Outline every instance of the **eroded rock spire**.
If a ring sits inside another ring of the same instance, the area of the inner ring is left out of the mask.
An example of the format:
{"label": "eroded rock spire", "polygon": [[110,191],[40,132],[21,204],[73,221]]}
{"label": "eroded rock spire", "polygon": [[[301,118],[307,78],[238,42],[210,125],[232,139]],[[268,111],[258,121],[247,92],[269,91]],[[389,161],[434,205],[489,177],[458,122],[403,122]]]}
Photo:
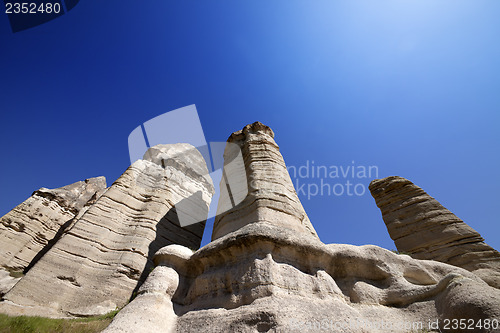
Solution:
{"label": "eroded rock spire", "polygon": [[[228,144],[224,153],[225,166],[221,186],[221,195],[218,206],[218,215],[215,220],[212,240],[219,238],[244,226],[254,223],[266,223],[316,237],[318,237],[296,193],[278,146],[274,140],[274,133],[270,128],[259,122],[255,122],[232,134],[228,140]],[[234,160],[237,154],[242,154],[244,165],[240,168],[233,166],[229,162]],[[246,196],[241,203],[233,207],[231,202],[238,202],[240,198],[232,199],[242,193]],[[237,182],[247,182],[242,185]]]}
{"label": "eroded rock spire", "polygon": [[[476,321],[486,318],[497,318],[500,313],[500,290],[490,287],[476,275],[461,268],[434,261],[421,261],[371,245],[323,244],[315,234],[296,196],[270,129],[259,123],[254,123],[233,134],[228,142],[237,142],[243,154],[245,178],[235,177],[241,173],[241,166],[227,167],[240,150],[230,145],[226,149],[226,182],[230,188],[219,200],[219,215],[215,223],[213,241],[195,252],[178,245],[170,245],[159,250],[155,256],[156,266],[133,301],[122,310],[103,333],[246,332],[304,332],[309,331],[344,332],[397,333],[415,331],[439,331],[444,319],[465,318]],[[245,192],[246,187],[249,191],[241,203],[231,207]],[[478,332],[491,333],[491,329],[479,329]],[[429,322],[436,323],[431,329]]]}
{"label": "eroded rock spire", "polygon": [[405,178],[394,176],[372,181],[369,188],[381,212],[389,233],[399,251],[409,253],[413,258],[435,260],[463,268],[475,273],[492,286],[500,289],[500,253],[486,244],[480,234],[456,216],[423,190]]}

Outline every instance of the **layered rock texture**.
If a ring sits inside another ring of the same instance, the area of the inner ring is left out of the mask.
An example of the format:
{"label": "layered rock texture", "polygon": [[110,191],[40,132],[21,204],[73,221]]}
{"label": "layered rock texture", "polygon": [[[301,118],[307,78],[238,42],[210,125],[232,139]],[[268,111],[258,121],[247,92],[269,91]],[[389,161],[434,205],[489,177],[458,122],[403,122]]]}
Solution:
{"label": "layered rock texture", "polygon": [[[435,261],[413,259],[406,255],[398,255],[373,245],[359,246],[322,243],[314,231],[294,191],[270,129],[259,123],[255,123],[232,135],[228,140],[241,146],[247,178],[248,195],[241,203],[218,217],[215,223],[212,242],[195,252],[181,245],[169,245],[159,250],[154,257],[156,266],[140,289],[136,298],[119,313],[104,333],[131,332],[276,332],[437,332],[444,329],[447,320],[464,319],[475,321],[500,318],[500,290],[490,287],[476,275],[462,268]],[[219,207],[228,207],[232,193],[229,188],[225,198],[221,193]],[[474,327],[474,332],[499,332],[497,327]],[[460,327],[453,332],[471,332]],[[225,154],[229,160],[236,152]]]}
{"label": "layered rock texture", "polygon": [[[125,304],[130,298],[153,266],[152,257],[157,250],[169,244],[181,244],[189,248],[197,249],[201,241],[208,209],[214,189],[204,159],[198,151],[188,144],[158,145],[148,150],[143,159],[132,164],[85,213],[72,223],[57,242],[52,247],[4,297],[5,304],[41,309],[52,314],[84,316],[106,313]],[[183,228],[179,224],[177,205],[189,208],[184,214],[198,220]],[[188,199],[189,205],[181,204]]]}
{"label": "layered rock texture", "polygon": [[381,212],[389,233],[399,251],[410,254],[413,258],[435,260],[463,268],[476,274],[493,287],[500,288],[500,253],[485,243],[481,235],[456,216],[423,190],[405,178],[395,176],[372,181],[369,188]]}
{"label": "layered rock texture", "polygon": [[2,295],[10,289],[19,278],[9,279],[10,275],[18,276],[35,264],[40,254],[49,248],[58,238],[75,218],[82,213],[99,198],[106,188],[106,181],[104,177],[96,177],[55,189],[41,188],[33,193],[28,199],[0,218],[0,274],[3,278],[0,283],[0,291]]}
{"label": "layered rock texture", "polygon": [[[132,295],[137,296],[121,310],[107,329],[105,333],[244,332],[398,332],[500,332],[500,290],[489,286],[496,283],[496,252],[485,244],[480,236],[419,188],[402,178],[394,177],[372,182],[370,188],[399,249],[430,260],[420,260],[371,245],[324,244],[319,239],[298,198],[271,129],[258,121],[231,135],[225,150],[220,195],[211,243],[199,249],[209,205],[214,189],[203,156],[188,144],[161,145],[152,147],[106,190],[104,180],[99,178],[60,189],[37,191],[27,205],[17,207],[2,219],[4,241],[11,250],[3,249],[0,280],[9,290],[0,303],[0,312],[34,314],[46,316],[87,316],[105,313],[125,305]],[[27,274],[17,282],[10,276],[14,270],[23,270]],[[39,246],[38,231],[49,241]],[[454,320],[467,322],[465,327],[452,324]]]}
{"label": "layered rock texture", "polygon": [[[229,137],[224,156],[224,173],[226,177],[222,179],[220,198],[212,236],[212,240],[219,238],[244,226],[253,223],[265,222],[275,224],[287,229],[309,234],[318,237],[295,191],[283,158],[275,141],[273,130],[259,122],[246,126],[240,131],[234,133]],[[245,185],[227,186],[226,178],[246,181]],[[232,163],[239,154],[242,154],[244,165],[240,166]],[[240,193],[245,193],[244,199],[240,198]],[[234,207],[233,202],[241,202]]]}

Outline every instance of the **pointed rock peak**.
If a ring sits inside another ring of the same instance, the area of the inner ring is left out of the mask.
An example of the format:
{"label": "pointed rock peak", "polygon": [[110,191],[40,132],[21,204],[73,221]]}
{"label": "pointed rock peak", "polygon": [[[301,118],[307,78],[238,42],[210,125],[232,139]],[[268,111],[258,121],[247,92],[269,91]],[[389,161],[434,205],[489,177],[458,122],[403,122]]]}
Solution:
{"label": "pointed rock peak", "polygon": [[76,214],[79,212],[96,193],[101,193],[106,187],[106,180],[104,176],[91,178],[80,181],[59,188],[51,189],[45,188],[43,187],[34,192],[33,195],[43,197],[56,202],[65,208]]}
{"label": "pointed rock peak", "polygon": [[[224,161],[223,177],[221,183],[221,192],[212,237],[212,241],[229,233],[236,231],[249,224],[256,223],[267,223],[278,227],[318,237],[297,195],[278,146],[273,139],[274,135],[273,130],[259,122],[255,122],[234,133],[229,137],[224,156]],[[241,165],[234,162],[239,154],[243,157]],[[244,196],[240,198],[242,192]]]}
{"label": "pointed rock peak", "polygon": [[95,185],[100,187],[105,188],[107,187],[106,178],[103,176],[99,176],[97,177],[89,178],[84,180],[85,183],[88,184],[95,184]]}

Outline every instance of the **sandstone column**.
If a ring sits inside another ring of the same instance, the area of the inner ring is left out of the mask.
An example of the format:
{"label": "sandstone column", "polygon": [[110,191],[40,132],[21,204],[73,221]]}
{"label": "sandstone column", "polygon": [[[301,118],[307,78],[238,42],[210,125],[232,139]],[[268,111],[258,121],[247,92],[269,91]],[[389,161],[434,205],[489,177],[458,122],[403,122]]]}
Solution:
{"label": "sandstone column", "polygon": [[[139,295],[118,314],[105,332],[136,333],[140,332],[171,333],[201,332],[208,333],[233,332],[353,332],[392,333],[428,331],[427,323],[449,318],[486,319],[498,318],[500,314],[500,291],[490,287],[477,276],[461,268],[434,261],[418,260],[371,245],[323,244],[315,234],[295,194],[270,129],[259,123],[255,123],[234,134],[231,138],[226,150],[223,184],[226,188],[219,201],[219,214],[217,218],[212,242],[192,253],[190,249],[178,245],[168,246],[158,251],[155,260],[157,266],[141,289]],[[491,322],[489,328],[474,330],[478,332],[493,333]],[[240,146],[244,162],[239,165]]]}
{"label": "sandstone column", "polygon": [[476,274],[493,287],[500,288],[500,253],[486,244],[481,235],[456,216],[423,190],[405,178],[394,176],[372,181],[369,188],[381,212],[389,233],[399,251],[408,252],[413,258],[435,260],[464,268]]}
{"label": "sandstone column", "polygon": [[[285,228],[317,237],[316,233],[296,193],[278,146],[274,140],[274,132],[269,128],[258,121],[234,133],[229,137],[224,156],[224,173],[221,183],[221,192],[212,236],[212,240],[219,238],[244,226],[253,223],[269,223]],[[242,154],[243,160],[243,165],[229,162],[236,161],[237,154]],[[241,202],[242,193],[247,196]],[[241,203],[234,206],[237,201]]]}

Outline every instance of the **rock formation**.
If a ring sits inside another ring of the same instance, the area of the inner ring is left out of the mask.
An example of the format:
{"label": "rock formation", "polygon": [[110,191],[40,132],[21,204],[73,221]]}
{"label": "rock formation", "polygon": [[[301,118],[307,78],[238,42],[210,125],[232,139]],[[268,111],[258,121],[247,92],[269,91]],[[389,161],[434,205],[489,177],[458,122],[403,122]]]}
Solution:
{"label": "rock formation", "polygon": [[393,176],[371,182],[369,188],[378,206],[381,210],[383,219],[387,227],[388,231],[398,250],[410,254],[413,258],[435,260],[463,268],[476,274],[493,287],[500,288],[500,253],[486,244],[480,234],[474,230],[419,187],[405,178]]}
{"label": "rock formation", "polygon": [[[277,145],[274,140],[273,130],[259,122],[246,126],[240,131],[234,133],[229,137],[224,156],[225,163],[224,172],[230,179],[242,179],[233,175],[235,172],[246,174],[247,186],[240,186],[243,191],[233,190],[227,191],[224,177],[221,187],[221,194],[211,240],[219,238],[248,224],[262,222],[272,223],[297,232],[305,232],[318,237],[296,193],[282,156]],[[243,155],[244,165],[241,169],[234,166],[226,167],[241,150]],[[238,192],[248,193],[242,202],[238,196]],[[232,208],[231,202],[241,202],[241,203]]]}
{"label": "rock formation", "polygon": [[9,275],[20,275],[34,264],[38,258],[38,254],[43,253],[61,234],[78,214],[83,212],[99,198],[106,188],[106,181],[104,177],[97,177],[78,182],[56,189],[41,188],[33,193],[28,199],[0,218],[0,276],[4,276],[0,284],[0,292],[3,296],[20,278],[8,279]]}
{"label": "rock formation", "polygon": [[[143,159],[134,162],[87,211],[71,224],[62,237],[4,297],[5,304],[42,309],[47,313],[50,309],[53,315],[61,314],[83,316],[106,313],[125,304],[153,266],[152,259],[155,252],[167,244],[179,244],[195,249],[199,247],[203,233],[208,208],[214,189],[204,159],[198,151],[188,144],[159,145],[149,149]],[[189,211],[184,214],[199,217],[201,212],[205,212],[205,217],[184,228],[179,227],[177,204],[185,200],[190,200]]]}
{"label": "rock formation", "polygon": [[[361,246],[322,243],[316,235],[293,189],[270,129],[257,122],[232,135],[229,140],[242,146],[248,183],[248,197],[239,205],[218,217],[214,227],[213,241],[195,252],[181,245],[169,245],[159,250],[154,257],[156,266],[140,289],[136,298],[117,315],[104,333],[145,332],[315,332],[437,332],[447,324],[445,320],[464,319],[475,321],[498,319],[500,315],[500,290],[491,287],[474,274],[458,267],[434,261],[418,260],[371,245]],[[498,328],[483,326],[473,332],[499,332]],[[219,206],[228,206],[229,190],[225,197],[221,194]],[[471,332],[460,328],[454,332]],[[226,158],[231,158],[232,153],[227,151]]]}

